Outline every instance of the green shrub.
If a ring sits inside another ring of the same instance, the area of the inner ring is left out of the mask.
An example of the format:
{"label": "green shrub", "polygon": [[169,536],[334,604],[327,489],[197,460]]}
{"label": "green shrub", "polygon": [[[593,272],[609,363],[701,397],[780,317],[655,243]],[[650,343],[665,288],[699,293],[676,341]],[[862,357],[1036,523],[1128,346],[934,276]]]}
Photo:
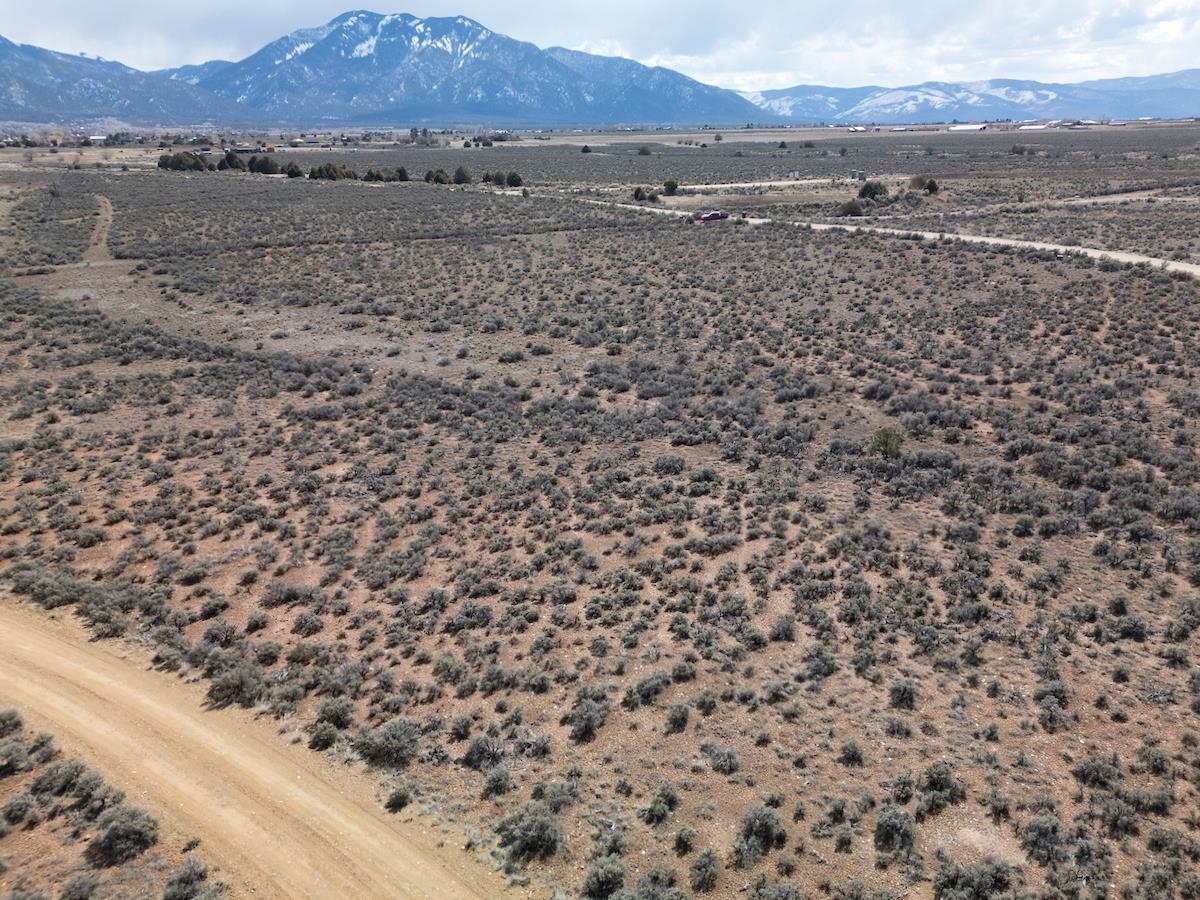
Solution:
{"label": "green shrub", "polygon": [[690,885],[693,891],[700,892],[709,892],[716,886],[719,869],[719,863],[716,853],[710,848],[705,848],[697,856],[689,868]]}
{"label": "green shrub", "polygon": [[315,720],[320,723],[327,723],[340,730],[347,728],[354,722],[355,705],[353,701],[344,697],[324,699],[318,706]]}
{"label": "green shrub", "polygon": [[309,749],[317,751],[323,751],[333,746],[338,739],[339,731],[334,725],[328,722],[318,722],[313,727],[308,744]]}
{"label": "green shrub", "polygon": [[507,848],[510,863],[522,864],[534,859],[551,857],[557,852],[562,840],[562,831],[558,818],[543,801],[534,800],[527,803],[500,822],[496,829],[501,847]]}
{"label": "green shrub", "polygon": [[5,709],[0,711],[0,738],[6,738],[15,733],[19,732],[24,726],[23,719],[18,711],[14,709]]}
{"label": "green shrub", "polygon": [[398,717],[372,730],[360,732],[353,742],[354,749],[368,765],[393,770],[404,769],[415,757],[418,751],[421,728],[415,720],[405,717]]}
{"label": "green shrub", "polygon": [[228,150],[217,166],[218,171],[230,171],[243,172],[248,171],[248,162],[241,156],[232,150]]}
{"label": "green shrub", "polygon": [[606,692],[603,687],[591,687],[581,684],[577,690],[577,697],[572,709],[561,719],[561,724],[571,725],[570,738],[577,743],[591,741],[607,719],[610,705]]}
{"label": "green shrub", "polygon": [[463,764],[470,768],[481,771],[495,767],[504,759],[507,753],[504,743],[500,740],[489,735],[480,735],[472,739],[462,760]]}
{"label": "green shrub", "polygon": [[733,847],[734,857],[734,866],[738,868],[750,868],[774,848],[782,846],[786,842],[787,832],[783,825],[777,810],[762,805],[753,807],[745,814]]}
{"label": "green shrub", "polygon": [[1111,788],[1121,780],[1121,772],[1114,753],[1110,759],[1105,757],[1094,750],[1077,761],[1071,772],[1079,782],[1088,787],[1107,789]]}
{"label": "green shrub", "polygon": [[1062,852],[1061,822],[1050,810],[1042,810],[1031,817],[1020,830],[1021,844],[1031,859],[1043,865],[1048,865],[1058,861]]}
{"label": "green shrub", "polygon": [[[97,872],[85,871],[72,876],[63,886],[58,900],[92,900],[102,884],[102,880]],[[164,900],[190,900],[191,895],[183,897],[164,894]]]}
{"label": "green shrub", "polygon": [[212,679],[207,692],[207,699],[215,707],[220,708],[235,704],[248,709],[261,699],[266,692],[266,683],[258,669],[248,661],[235,665]]}
{"label": "green shrub", "polygon": [[897,709],[914,710],[918,689],[916,682],[910,679],[896,677],[891,683],[889,689],[889,703],[892,708]]}
{"label": "green shrub", "polygon": [[888,802],[881,806],[877,815],[874,833],[874,846],[878,851],[890,853],[907,853],[912,850],[913,844],[914,819],[912,815],[894,803]]}
{"label": "green shrub", "polygon": [[873,434],[868,447],[870,453],[881,456],[887,459],[894,459],[900,457],[903,440],[901,434],[894,428],[886,426],[879,429]]}
{"label": "green shrub", "polygon": [[197,171],[202,172],[210,170],[214,167],[198,155],[185,151],[172,154],[164,154],[159,157],[157,164],[159,169],[178,171]]}
{"label": "green shrub", "polygon": [[594,861],[584,881],[581,891],[583,896],[592,900],[602,900],[611,896],[623,887],[625,878],[625,866],[620,857],[615,855],[607,855],[598,858]]}
{"label": "green shrub", "polygon": [[1009,895],[1013,887],[1013,868],[1007,864],[989,859],[972,866],[961,866],[947,854],[939,850],[938,858],[939,866],[933,881],[934,895],[937,900],[995,900]]}
{"label": "green shrub", "polygon": [[664,781],[657,790],[649,806],[639,809],[637,814],[640,819],[650,825],[657,825],[666,821],[679,805],[679,795],[675,788],[668,782]]}
{"label": "green shrub", "polygon": [[88,848],[88,854],[98,866],[119,865],[142,854],[158,841],[158,823],[145,811],[136,807],[120,805],[108,810],[98,818],[96,833]]}
{"label": "green shrub", "polygon": [[249,172],[260,174],[273,175],[280,174],[281,170],[279,164],[269,155],[251,156],[248,165]]}
{"label": "green shrub", "polygon": [[514,788],[514,781],[510,770],[503,766],[495,766],[487,772],[484,782],[482,797],[486,799],[506,794]]}
{"label": "green shrub", "polygon": [[951,764],[943,760],[932,764],[926,769],[917,787],[921,795],[916,814],[918,822],[923,820],[925,816],[939,812],[947,806],[963,802],[966,796],[965,785],[954,776]]}
{"label": "green shrub", "polygon": [[731,775],[740,770],[740,762],[737,752],[732,748],[723,748],[709,740],[701,744],[701,750],[709,759],[712,770],[720,774]]}
{"label": "green shrub", "polygon": [[321,165],[310,168],[309,178],[315,180],[357,180],[359,176],[355,170],[346,166],[332,163],[326,163]]}
{"label": "green shrub", "polygon": [[411,788],[407,785],[401,785],[396,787],[390,792],[385,804],[385,808],[388,812],[397,813],[406,808],[411,802],[413,798],[413,793]]}
{"label": "green shrub", "polygon": [[857,198],[869,200],[886,199],[888,195],[888,188],[881,182],[876,180],[872,180],[864,183],[860,188]]}
{"label": "green shrub", "polygon": [[164,889],[163,900],[197,900],[197,898],[215,898],[220,896],[220,886],[208,885],[208,869],[203,863],[190,856],[185,859],[184,863],[169,876]]}
{"label": "green shrub", "polygon": [[842,744],[839,756],[839,762],[848,767],[861,767],[864,762],[863,754],[860,746],[855,740],[848,740]]}
{"label": "green shrub", "polygon": [[13,797],[0,807],[0,821],[10,826],[15,826],[21,823],[32,810],[36,808],[36,799],[26,791]]}

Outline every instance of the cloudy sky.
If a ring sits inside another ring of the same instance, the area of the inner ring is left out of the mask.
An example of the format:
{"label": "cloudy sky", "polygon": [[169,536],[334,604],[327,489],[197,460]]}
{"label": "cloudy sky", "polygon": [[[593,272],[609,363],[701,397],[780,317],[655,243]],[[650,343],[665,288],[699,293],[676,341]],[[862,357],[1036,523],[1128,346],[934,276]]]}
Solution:
{"label": "cloudy sky", "polygon": [[[1157,73],[1200,66],[1200,0],[921,0],[915,3],[869,0],[814,3],[776,0],[619,0],[582,4],[552,0],[402,0],[396,5],[369,5],[376,12],[408,12],[421,16],[468,15],[491,29],[543,46],[559,45],[669,66],[708,83],[749,91],[808,83],[844,86],[1009,77],[1056,81]],[[76,0],[40,0],[34,3],[11,3],[0,20],[0,33],[11,40],[68,52],[86,52],[147,69],[221,58],[239,59],[289,31],[322,23],[355,6],[355,0],[205,0],[199,3],[165,3],[160,0],[109,0],[106,4]]]}

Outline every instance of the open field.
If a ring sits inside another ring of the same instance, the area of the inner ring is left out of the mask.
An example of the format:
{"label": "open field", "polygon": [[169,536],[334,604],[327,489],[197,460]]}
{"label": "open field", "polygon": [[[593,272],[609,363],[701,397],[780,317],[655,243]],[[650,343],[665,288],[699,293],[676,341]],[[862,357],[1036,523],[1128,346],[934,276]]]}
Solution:
{"label": "open field", "polygon": [[[726,136],[708,146],[586,135],[590,154],[571,144],[278,153],[280,163],[408,170],[414,181],[372,182],[156,169],[156,156],[0,159],[0,573],[7,591],[43,610],[2,609],[30,633],[28,667],[69,682],[70,659],[127,653],[154,666],[128,676],[171,702],[206,755],[230,746],[229,779],[262,804],[278,803],[283,834],[303,830],[305,790],[273,781],[286,766],[335,767],[347,788],[318,814],[362,823],[364,838],[332,840],[320,873],[381,897],[409,875],[382,867],[394,829],[396,862],[424,828],[452,886],[508,876],[518,895],[610,897],[1200,897],[1200,457],[1200,288],[1193,208],[1200,193],[1200,128],[1177,126],[1066,133],[781,135],[787,146]],[[212,815],[204,843],[212,867],[264,895],[299,895],[264,855],[250,867],[254,826]],[[116,688],[103,742],[76,718],[78,752],[121,777],[122,708]],[[55,624],[63,659],[33,639],[48,610],[72,609],[105,645],[94,649]],[[0,679],[0,702],[49,716],[47,693],[8,697]],[[464,166],[471,184],[426,184],[423,172]],[[164,747],[159,804],[172,808],[171,747]],[[873,181],[886,189],[848,218],[842,208]],[[482,171],[520,174],[513,190],[478,182]],[[700,224],[691,215],[719,205],[734,217]],[[653,205],[632,201],[634,188],[662,193]],[[135,783],[154,798],[149,769]]]}

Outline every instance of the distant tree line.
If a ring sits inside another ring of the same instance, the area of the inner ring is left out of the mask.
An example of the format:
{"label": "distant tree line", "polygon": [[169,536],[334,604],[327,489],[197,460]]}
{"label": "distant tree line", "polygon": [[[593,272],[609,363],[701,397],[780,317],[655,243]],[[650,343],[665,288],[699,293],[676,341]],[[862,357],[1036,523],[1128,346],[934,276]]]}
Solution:
{"label": "distant tree line", "polygon": [[[229,150],[216,164],[193,152],[183,151],[160,155],[157,165],[160,169],[174,171],[230,171],[272,175],[283,174],[290,178],[301,178],[306,176],[304,170],[294,160],[282,165],[269,155],[244,157]],[[307,177],[312,180],[358,180],[360,176],[354,168],[334,163],[325,163],[310,168]],[[424,177],[425,182],[433,184],[453,184],[462,185],[474,183],[475,179],[465,167],[459,166],[452,175],[443,169],[429,170]],[[407,182],[412,179],[404,166],[393,169],[369,168],[362,180],[368,182]],[[523,187],[523,178],[519,173],[498,171],[494,173],[485,172],[479,180],[484,183],[515,188]]]}
{"label": "distant tree line", "polygon": [[523,184],[523,179],[517,172],[513,171],[506,173],[498,171],[494,174],[485,172],[481,177],[481,181],[485,183],[490,183],[500,186],[507,186],[513,188],[521,187]]}
{"label": "distant tree line", "polygon": [[369,168],[363,180],[369,182],[406,182],[411,179],[405,167],[400,167],[394,170],[388,169],[381,169]]}
{"label": "distant tree line", "polygon": [[354,169],[340,164],[328,163],[311,168],[308,177],[314,180],[359,180],[359,175]]}
{"label": "distant tree line", "polygon": [[166,170],[183,171],[208,171],[215,170],[215,166],[196,154],[184,151],[171,154],[164,154],[159,157],[158,168]]}

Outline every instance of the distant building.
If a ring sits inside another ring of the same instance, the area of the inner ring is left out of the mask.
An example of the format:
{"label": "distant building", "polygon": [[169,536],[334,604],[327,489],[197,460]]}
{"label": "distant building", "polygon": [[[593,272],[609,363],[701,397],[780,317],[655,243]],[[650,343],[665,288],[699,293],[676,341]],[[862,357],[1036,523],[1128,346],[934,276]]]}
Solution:
{"label": "distant building", "polygon": [[980,123],[978,124],[958,124],[950,125],[948,130],[952,132],[978,132],[987,130],[987,123]]}

